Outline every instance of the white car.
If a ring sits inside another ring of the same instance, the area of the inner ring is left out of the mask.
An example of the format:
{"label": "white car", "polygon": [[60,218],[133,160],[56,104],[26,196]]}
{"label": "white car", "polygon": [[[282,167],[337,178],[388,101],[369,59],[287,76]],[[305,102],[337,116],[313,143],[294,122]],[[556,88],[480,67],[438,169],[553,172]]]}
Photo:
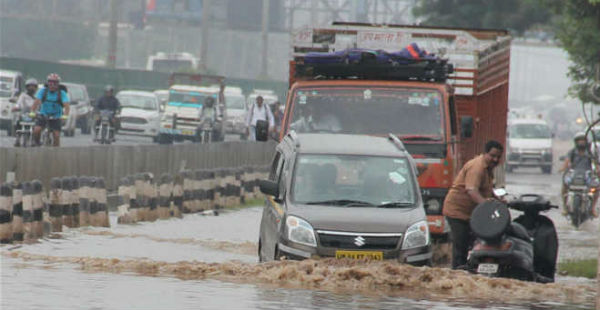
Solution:
{"label": "white car", "polygon": [[121,105],[120,122],[120,127],[117,133],[126,135],[148,136],[157,139],[160,124],[161,112],[158,97],[152,92],[128,90],[118,92],[116,96]]}
{"label": "white car", "polygon": [[234,134],[238,135],[243,139],[245,138],[246,122],[246,118],[247,108],[245,103],[246,99],[242,92],[241,88],[237,87],[233,87],[227,86],[224,91],[225,103],[226,101],[227,117],[225,123],[225,130],[227,134]]}
{"label": "white car", "polygon": [[8,135],[12,135],[13,131],[13,121],[14,116],[12,110],[13,106],[21,92],[24,90],[24,79],[22,74],[16,71],[0,70],[0,129],[3,129],[7,131]]}

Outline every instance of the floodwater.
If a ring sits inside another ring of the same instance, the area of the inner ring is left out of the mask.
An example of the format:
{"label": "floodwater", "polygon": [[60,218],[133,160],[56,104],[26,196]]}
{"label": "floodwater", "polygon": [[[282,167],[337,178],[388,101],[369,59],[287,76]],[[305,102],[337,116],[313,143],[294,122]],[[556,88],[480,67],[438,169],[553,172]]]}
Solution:
{"label": "floodwater", "polygon": [[[225,212],[218,216],[186,215],[182,218],[130,225],[116,225],[116,214],[111,214],[111,228],[91,228],[67,229],[61,234],[30,244],[0,246],[1,309],[308,309],[589,309],[593,308],[596,286],[595,280],[558,275],[556,283],[543,285],[506,279],[490,279],[444,268],[413,267],[392,262],[368,262],[330,259],[297,261],[282,261],[259,264],[257,260],[257,238],[262,209],[258,206]],[[559,236],[559,260],[593,258],[598,255],[598,220],[589,222],[576,231],[556,209],[547,214],[556,224]],[[558,174],[542,175],[535,169],[520,169],[507,176],[507,190],[513,194],[534,193],[543,194],[557,204],[561,178]]]}

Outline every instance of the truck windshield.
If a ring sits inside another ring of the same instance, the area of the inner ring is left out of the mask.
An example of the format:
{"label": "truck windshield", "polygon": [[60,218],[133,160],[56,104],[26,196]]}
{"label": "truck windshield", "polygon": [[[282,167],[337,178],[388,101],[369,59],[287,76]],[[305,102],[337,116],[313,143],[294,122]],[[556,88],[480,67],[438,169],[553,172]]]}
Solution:
{"label": "truck windshield", "polygon": [[543,124],[516,124],[510,127],[510,137],[520,139],[547,139],[551,138],[551,134],[550,130],[548,126]]}
{"label": "truck windshield", "polygon": [[197,107],[201,107],[206,99],[206,98],[210,97],[217,98],[216,94],[209,94],[197,92],[184,92],[170,91],[169,95],[168,106],[180,106]]}
{"label": "truck windshield", "polygon": [[356,155],[302,154],[298,157],[295,167],[292,196],[295,203],[316,204],[329,204],[342,205],[358,203],[362,206],[378,206],[393,203],[400,207],[415,203],[415,194],[409,162],[404,158]]}
{"label": "truck windshield", "polygon": [[392,88],[356,87],[340,87],[338,88],[326,88],[298,89],[293,96],[293,105],[294,109],[290,128],[299,132],[328,132],[354,134],[382,134],[393,133],[414,138],[422,137],[440,141],[443,137],[442,96],[438,91],[423,89]]}

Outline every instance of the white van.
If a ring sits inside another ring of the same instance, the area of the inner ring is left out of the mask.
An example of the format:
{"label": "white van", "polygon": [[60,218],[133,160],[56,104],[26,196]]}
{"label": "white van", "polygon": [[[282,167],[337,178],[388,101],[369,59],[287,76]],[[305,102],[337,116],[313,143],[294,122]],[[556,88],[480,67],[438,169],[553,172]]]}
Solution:
{"label": "white van", "polygon": [[246,98],[243,93],[241,88],[237,87],[226,86],[224,93],[225,101],[227,112],[227,117],[225,121],[225,132],[228,134],[232,134],[239,135],[241,139],[245,139],[246,121],[247,113]]}
{"label": "white van", "polygon": [[552,171],[552,141],[553,135],[547,123],[541,119],[515,119],[510,122],[508,128],[506,171],[509,172],[518,167],[540,167],[543,173],[550,174]]}
{"label": "white van", "polygon": [[0,70],[0,129],[6,130],[9,137],[13,132],[13,114],[12,109],[17,100],[18,97],[24,89],[24,79],[22,73],[17,71]]}

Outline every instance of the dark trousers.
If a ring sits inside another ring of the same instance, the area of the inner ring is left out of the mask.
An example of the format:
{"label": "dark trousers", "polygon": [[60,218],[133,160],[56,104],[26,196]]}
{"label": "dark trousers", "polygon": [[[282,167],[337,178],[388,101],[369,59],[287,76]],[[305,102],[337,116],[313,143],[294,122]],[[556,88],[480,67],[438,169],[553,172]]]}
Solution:
{"label": "dark trousers", "polygon": [[468,221],[465,220],[447,217],[447,220],[449,224],[451,229],[452,245],[452,268],[455,269],[460,266],[465,265],[467,261],[468,251],[472,243],[472,235],[470,226]]}

